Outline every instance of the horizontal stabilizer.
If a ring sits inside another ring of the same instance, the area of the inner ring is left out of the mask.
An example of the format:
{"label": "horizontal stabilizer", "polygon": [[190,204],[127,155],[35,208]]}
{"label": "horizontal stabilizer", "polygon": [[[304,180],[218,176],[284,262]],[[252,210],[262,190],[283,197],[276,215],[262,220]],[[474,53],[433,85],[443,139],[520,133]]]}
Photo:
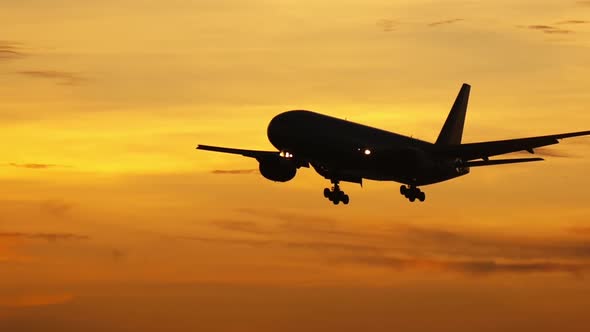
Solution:
{"label": "horizontal stabilizer", "polygon": [[470,161],[466,163],[465,162],[465,166],[472,167],[486,166],[497,165],[528,162],[541,161],[545,160],[542,158],[515,158],[511,159],[506,159],[492,160]]}

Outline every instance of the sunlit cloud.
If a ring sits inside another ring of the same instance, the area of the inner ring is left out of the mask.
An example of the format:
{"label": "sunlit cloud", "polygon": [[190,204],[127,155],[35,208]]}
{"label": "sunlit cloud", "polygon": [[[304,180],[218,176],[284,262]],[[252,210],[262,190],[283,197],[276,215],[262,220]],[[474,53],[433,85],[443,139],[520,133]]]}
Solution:
{"label": "sunlit cloud", "polygon": [[584,20],[563,20],[565,21],[561,21],[554,23],[557,24],[563,25],[572,24],[586,24],[590,23],[590,21]]}
{"label": "sunlit cloud", "polygon": [[211,173],[216,174],[228,174],[232,175],[249,174],[257,173],[259,171],[256,169],[231,169],[225,170],[221,169],[217,169],[212,171],[211,172]]}
{"label": "sunlit cloud", "polygon": [[341,251],[350,252],[361,252],[376,253],[381,252],[381,248],[369,245],[330,241],[307,241],[289,240],[267,239],[256,239],[236,238],[214,237],[183,236],[176,236],[173,238],[197,241],[207,243],[242,246],[257,247],[267,247],[286,248],[290,249],[311,251],[318,252],[337,252]]}
{"label": "sunlit cloud", "polygon": [[211,222],[211,224],[216,227],[223,230],[234,232],[256,234],[265,234],[263,235],[273,234],[274,232],[264,229],[254,222],[249,221],[231,220],[219,220]]}
{"label": "sunlit cloud", "polygon": [[430,27],[434,27],[443,25],[447,25],[463,21],[465,20],[461,18],[456,18],[454,19],[450,19],[432,22],[427,25]]}
{"label": "sunlit cloud", "polygon": [[569,34],[574,33],[574,31],[565,29],[562,29],[554,26],[548,25],[530,25],[526,27],[531,30],[533,30],[540,31],[547,34]]}
{"label": "sunlit cloud", "polygon": [[381,29],[384,32],[390,32],[395,31],[399,23],[395,20],[391,19],[382,19],[377,21],[377,27]]}
{"label": "sunlit cloud", "polygon": [[20,308],[33,307],[53,305],[66,303],[72,301],[75,297],[71,294],[63,293],[65,294],[36,294],[14,295],[0,295],[0,307],[5,308]]}
{"label": "sunlit cloud", "polygon": [[43,240],[51,242],[62,241],[72,241],[70,240],[78,241],[83,240],[87,240],[90,238],[88,236],[84,235],[69,233],[36,233],[14,232],[0,232],[0,238],[16,239],[39,240]]}
{"label": "sunlit cloud", "polygon": [[118,261],[119,261],[123,259],[127,256],[127,253],[124,251],[123,250],[114,248],[110,252],[110,254],[113,260]]}
{"label": "sunlit cloud", "polygon": [[21,43],[9,41],[0,41],[0,60],[7,60],[23,58],[27,55],[24,50]]}
{"label": "sunlit cloud", "polygon": [[439,259],[417,258],[405,258],[382,256],[356,256],[352,257],[340,258],[338,262],[354,263],[377,267],[383,267],[398,270],[415,270],[449,272],[458,273],[468,275],[479,276],[497,274],[520,274],[543,273],[568,273],[576,275],[580,275],[589,270],[590,270],[590,264],[584,263],[565,263],[549,261],[531,262],[504,262],[492,260],[455,260]]}
{"label": "sunlit cloud", "polygon": [[61,167],[61,165],[52,164],[34,163],[9,163],[8,166],[17,167],[15,168],[35,169],[46,169],[58,167]]}
{"label": "sunlit cloud", "polygon": [[27,70],[25,71],[19,71],[18,74],[34,78],[47,79],[56,81],[59,85],[78,85],[88,80],[78,74],[69,72],[62,71],[44,70]]}

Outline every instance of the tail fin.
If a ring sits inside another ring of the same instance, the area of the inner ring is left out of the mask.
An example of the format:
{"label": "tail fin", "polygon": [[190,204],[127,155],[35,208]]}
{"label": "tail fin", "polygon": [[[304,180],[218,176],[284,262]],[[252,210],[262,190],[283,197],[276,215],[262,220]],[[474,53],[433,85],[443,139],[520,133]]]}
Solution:
{"label": "tail fin", "polygon": [[465,119],[469,96],[470,90],[470,84],[463,84],[441,131],[437,139],[436,144],[441,145],[460,144],[461,142]]}

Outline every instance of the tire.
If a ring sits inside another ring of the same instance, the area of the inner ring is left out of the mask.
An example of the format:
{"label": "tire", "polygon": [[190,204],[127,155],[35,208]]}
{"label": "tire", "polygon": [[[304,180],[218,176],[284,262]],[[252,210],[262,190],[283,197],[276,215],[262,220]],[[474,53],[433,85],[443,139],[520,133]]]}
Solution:
{"label": "tire", "polygon": [[424,202],[426,197],[425,193],[424,192],[420,192],[418,195],[418,198],[420,202]]}
{"label": "tire", "polygon": [[330,197],[330,193],[331,193],[329,188],[325,188],[323,192],[325,198],[329,198]]}
{"label": "tire", "polygon": [[416,197],[414,196],[410,197],[409,196],[409,201],[412,202],[414,202],[416,199]]}
{"label": "tire", "polygon": [[344,195],[342,199],[342,201],[344,205],[348,205],[349,203],[349,197],[348,195]]}
{"label": "tire", "polygon": [[401,185],[400,188],[400,194],[406,196],[407,192],[407,189],[405,185]]}
{"label": "tire", "polygon": [[341,201],[337,198],[333,199],[332,201],[334,205],[338,205],[340,202]]}

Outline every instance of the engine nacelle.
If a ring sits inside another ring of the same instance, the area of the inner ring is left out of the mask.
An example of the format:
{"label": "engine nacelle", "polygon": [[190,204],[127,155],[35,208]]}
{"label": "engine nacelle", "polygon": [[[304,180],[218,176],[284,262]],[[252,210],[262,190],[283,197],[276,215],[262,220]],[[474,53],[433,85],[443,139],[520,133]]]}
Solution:
{"label": "engine nacelle", "polygon": [[297,169],[293,162],[284,158],[278,156],[275,158],[268,158],[259,161],[259,170],[262,175],[267,179],[278,182],[285,182],[289,181],[295,177]]}

